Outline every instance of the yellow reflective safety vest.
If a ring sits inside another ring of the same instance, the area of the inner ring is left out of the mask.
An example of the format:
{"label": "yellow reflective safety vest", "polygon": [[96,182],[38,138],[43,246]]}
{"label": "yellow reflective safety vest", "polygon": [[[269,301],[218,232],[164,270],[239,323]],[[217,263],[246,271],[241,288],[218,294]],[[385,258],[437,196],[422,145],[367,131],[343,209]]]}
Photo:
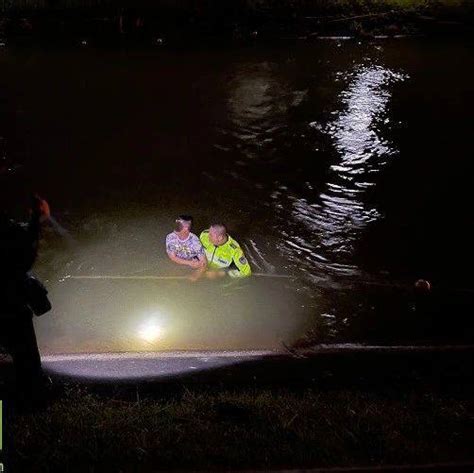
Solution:
{"label": "yellow reflective safety vest", "polygon": [[228,271],[229,276],[234,277],[243,277],[250,276],[252,271],[250,266],[239,244],[229,235],[227,242],[220,246],[216,246],[212,244],[209,238],[209,231],[205,230],[200,235],[200,240],[204,248],[208,262],[208,267],[214,269],[222,269],[230,267],[233,262],[238,269],[232,269]]}

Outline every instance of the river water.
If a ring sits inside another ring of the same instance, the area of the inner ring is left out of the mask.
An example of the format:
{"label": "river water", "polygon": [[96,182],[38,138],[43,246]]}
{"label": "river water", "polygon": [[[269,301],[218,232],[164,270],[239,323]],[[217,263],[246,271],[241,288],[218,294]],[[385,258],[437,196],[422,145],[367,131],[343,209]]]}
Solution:
{"label": "river water", "polygon": [[[0,52],[0,150],[3,154],[2,183],[21,210],[28,192],[35,189],[47,197],[58,225],[46,226],[35,272],[46,282],[54,307],[52,312],[35,321],[42,352],[130,351],[209,349],[274,349],[309,344],[339,342],[433,344],[472,342],[474,299],[472,189],[474,78],[472,45],[460,40],[440,41],[408,38],[362,42],[353,39],[210,49],[53,49],[3,48]],[[189,281],[185,279],[77,279],[73,276],[187,276],[188,272],[169,263],[164,250],[164,239],[179,213],[193,214],[197,233],[214,221],[226,222],[231,235],[241,243],[255,271],[269,276],[238,281]],[[413,283],[420,277],[432,281],[433,293],[422,300],[414,296]]]}

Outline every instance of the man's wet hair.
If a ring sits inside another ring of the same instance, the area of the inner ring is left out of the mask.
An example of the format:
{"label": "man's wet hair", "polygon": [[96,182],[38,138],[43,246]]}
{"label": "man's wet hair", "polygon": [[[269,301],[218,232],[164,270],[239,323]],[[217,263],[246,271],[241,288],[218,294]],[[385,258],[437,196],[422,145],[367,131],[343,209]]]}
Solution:
{"label": "man's wet hair", "polygon": [[183,230],[183,225],[191,226],[193,222],[193,217],[189,215],[185,215],[183,214],[178,216],[175,222],[176,224],[176,231],[180,231]]}
{"label": "man's wet hair", "polygon": [[181,221],[193,223],[193,217],[190,215],[180,214],[176,220],[177,221]]}
{"label": "man's wet hair", "polygon": [[210,229],[212,229],[216,232],[221,235],[226,235],[227,233],[227,228],[224,224],[219,222],[215,222],[210,225]]}

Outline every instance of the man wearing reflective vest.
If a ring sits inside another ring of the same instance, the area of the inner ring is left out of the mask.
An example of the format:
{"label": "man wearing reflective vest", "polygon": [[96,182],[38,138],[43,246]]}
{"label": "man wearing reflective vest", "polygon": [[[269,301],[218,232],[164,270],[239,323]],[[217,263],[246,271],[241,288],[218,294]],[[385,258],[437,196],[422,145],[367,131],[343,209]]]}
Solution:
{"label": "man wearing reflective vest", "polygon": [[226,274],[225,269],[229,268],[227,274],[233,278],[250,276],[252,272],[249,264],[240,246],[227,232],[225,225],[219,223],[211,225],[209,229],[202,232],[200,236],[200,240],[204,248],[208,263],[209,273],[209,277],[222,276]]}

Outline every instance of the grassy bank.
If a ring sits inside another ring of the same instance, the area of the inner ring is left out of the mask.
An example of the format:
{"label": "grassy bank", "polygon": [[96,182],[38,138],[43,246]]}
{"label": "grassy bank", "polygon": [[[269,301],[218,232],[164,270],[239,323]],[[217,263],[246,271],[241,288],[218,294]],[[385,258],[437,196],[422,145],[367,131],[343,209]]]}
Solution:
{"label": "grassy bank", "polygon": [[311,38],[319,35],[346,34],[362,36],[432,33],[451,33],[471,31],[474,23],[474,2],[467,0],[254,0],[240,0],[195,2],[190,0],[140,0],[5,0],[0,6],[3,18],[0,22],[0,33],[4,36],[48,36],[55,39],[71,37],[97,40],[101,38],[131,37],[149,42],[158,38],[176,42],[198,37],[214,37],[238,40],[268,38]]}
{"label": "grassy bank", "polygon": [[250,388],[238,390],[221,390],[201,388],[183,389],[180,394],[130,399],[102,397],[78,387],[71,387],[46,410],[35,415],[25,414],[6,421],[10,454],[7,460],[11,471],[147,471],[163,469],[182,469],[205,470],[228,468],[263,468],[341,465],[366,465],[468,461],[473,459],[472,442],[474,435],[474,402],[470,393],[443,394],[426,388],[404,389],[399,392],[366,390],[323,390],[310,387],[298,392],[286,389]]}

